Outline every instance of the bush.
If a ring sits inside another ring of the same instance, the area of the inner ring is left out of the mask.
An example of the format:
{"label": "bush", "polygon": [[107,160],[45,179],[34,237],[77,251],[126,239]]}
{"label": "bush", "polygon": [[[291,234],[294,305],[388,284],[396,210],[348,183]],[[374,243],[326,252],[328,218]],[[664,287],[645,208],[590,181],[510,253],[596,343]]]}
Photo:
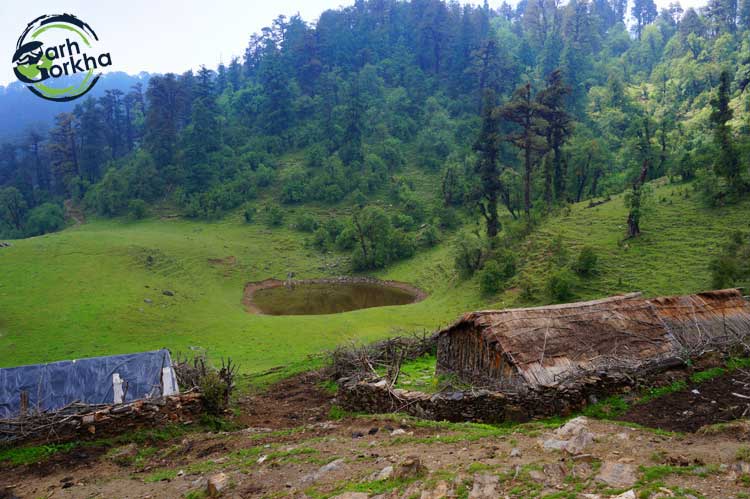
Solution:
{"label": "bush", "polygon": [[257,209],[253,206],[251,205],[247,205],[249,206],[246,206],[243,213],[244,219],[247,224],[251,224],[254,222],[257,211]]}
{"label": "bush", "polygon": [[574,294],[575,278],[574,274],[567,268],[562,268],[551,275],[547,284],[547,291],[552,299],[557,302],[563,302],[568,301],[573,298]]}
{"label": "bush", "polygon": [[270,227],[278,227],[282,225],[284,220],[284,211],[277,205],[270,205],[266,207],[265,213],[266,215],[266,225]]}
{"label": "bush", "polygon": [[129,201],[128,206],[128,215],[131,219],[136,220],[140,220],[146,217],[147,213],[147,206],[146,202],[140,199],[134,199]]}
{"label": "bush", "polygon": [[598,261],[598,256],[593,248],[589,247],[584,247],[579,254],[575,267],[576,273],[581,276],[590,276],[596,273],[596,269]]}
{"label": "bush", "polygon": [[228,405],[229,395],[226,382],[224,382],[216,371],[210,369],[200,380],[200,390],[204,409],[209,415],[220,416],[226,411]]}
{"label": "bush", "polygon": [[480,290],[483,295],[493,295],[504,289],[505,279],[501,267],[496,261],[489,261],[481,272],[479,277],[480,281]]}
{"label": "bush", "polygon": [[37,236],[61,230],[65,227],[65,219],[63,211],[59,205],[51,203],[45,203],[30,211],[26,224],[26,233],[28,237]]}
{"label": "bush", "polygon": [[515,275],[516,271],[516,260],[514,255],[509,252],[503,252],[490,261],[486,263],[480,275],[480,288],[483,294],[488,295],[493,295],[504,289],[507,281]]}
{"label": "bush", "polygon": [[458,236],[456,244],[454,248],[454,257],[455,267],[457,271],[462,278],[466,278],[470,277],[480,268],[483,251],[483,246],[480,237],[473,233],[463,233]]}
{"label": "bush", "polygon": [[419,243],[422,247],[429,248],[433,247],[440,242],[440,231],[433,225],[428,225],[419,236]]}
{"label": "bush", "polygon": [[304,232],[311,233],[315,232],[319,225],[316,219],[311,215],[306,213],[298,216],[295,222],[295,228],[300,231]]}

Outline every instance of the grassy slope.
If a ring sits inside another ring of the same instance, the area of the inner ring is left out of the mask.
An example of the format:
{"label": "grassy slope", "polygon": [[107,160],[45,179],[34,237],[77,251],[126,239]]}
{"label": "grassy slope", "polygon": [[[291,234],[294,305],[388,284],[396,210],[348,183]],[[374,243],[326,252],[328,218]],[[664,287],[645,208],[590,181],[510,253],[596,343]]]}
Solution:
{"label": "grassy slope", "polygon": [[[679,184],[666,184],[661,180],[655,188],[649,209],[641,223],[643,234],[637,240],[624,241],[627,214],[621,194],[606,204],[589,209],[586,203],[574,205],[569,212],[547,220],[524,244],[520,254],[524,255],[519,276],[530,280],[537,291],[536,304],[548,301],[544,291],[546,280],[555,266],[550,255],[550,244],[555,237],[561,236],[568,253],[568,261],[574,261],[583,245],[594,247],[599,257],[599,268],[596,276],[579,280],[576,290],[577,299],[586,299],[633,291],[641,291],[649,296],[690,293],[711,289],[710,260],[720,252],[730,233],[737,230],[747,232],[750,227],[750,201],[746,200],[739,205],[714,209],[703,207],[691,185]],[[515,292],[508,292],[493,300],[497,306],[522,303]]]}
{"label": "grassy slope", "polygon": [[[380,277],[413,282],[432,294],[422,304],[360,311],[333,316],[301,317],[268,317],[247,315],[240,303],[245,282],[285,276],[289,270],[303,278],[342,273],[327,266],[339,257],[325,257],[303,246],[305,235],[285,229],[270,230],[260,225],[245,225],[235,216],[218,223],[201,223],[176,220],[153,220],[136,223],[97,221],[56,234],[15,242],[0,253],[0,367],[96,355],[131,352],[165,347],[184,352],[190,347],[206,347],[212,356],[232,356],[247,374],[306,360],[307,355],[355,338],[369,340],[388,335],[395,329],[432,328],[451,321],[462,311],[489,306],[479,295],[476,280],[458,283],[454,276],[449,242],[376,274]],[[638,241],[618,245],[624,230],[625,210],[619,198],[592,210],[576,205],[569,214],[548,220],[524,245],[524,274],[541,290],[549,269],[547,246],[554,235],[561,233],[573,256],[584,243],[595,247],[601,257],[600,274],[579,284],[578,294],[582,299],[635,289],[654,294],[693,292],[711,287],[707,263],[731,229],[747,229],[750,202],[732,208],[709,210],[701,207],[693,194],[687,200],[681,193],[690,190],[685,186],[663,186],[656,190],[654,210],[644,220],[644,236]],[[488,301],[497,306],[519,304],[517,293],[509,292]],[[208,259],[236,257],[236,265],[212,264]],[[162,295],[165,288],[176,292],[175,298]],[[542,291],[538,292],[537,303],[547,301]]]}
{"label": "grassy slope", "polygon": [[[97,221],[56,234],[15,242],[0,255],[0,367],[86,356],[129,352],[167,347],[181,351],[197,346],[207,348],[212,356],[232,356],[247,373],[303,360],[310,354],[354,338],[374,339],[388,334],[394,328],[434,327],[453,318],[459,311],[472,305],[473,292],[468,284],[446,299],[451,277],[444,274],[442,269],[450,270],[448,248],[438,248],[380,275],[386,278],[409,279],[437,296],[414,306],[365,310],[336,316],[301,317],[268,317],[247,315],[240,303],[245,282],[285,276],[288,271],[296,271],[298,278],[337,274],[336,269],[324,271],[323,266],[337,260],[304,248],[304,235],[287,229],[270,230],[260,225],[244,225],[236,218],[213,224],[157,220],[134,223]],[[236,257],[237,265],[212,264],[208,261],[230,256]],[[162,290],[175,291],[176,297],[163,296]]]}

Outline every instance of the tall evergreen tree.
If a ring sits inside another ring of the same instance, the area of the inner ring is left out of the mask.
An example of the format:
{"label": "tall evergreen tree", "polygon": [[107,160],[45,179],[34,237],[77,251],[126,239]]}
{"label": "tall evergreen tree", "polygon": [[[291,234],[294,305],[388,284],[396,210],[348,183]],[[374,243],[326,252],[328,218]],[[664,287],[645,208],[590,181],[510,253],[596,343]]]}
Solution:
{"label": "tall evergreen tree", "polygon": [[500,112],[504,118],[516,125],[518,131],[507,134],[507,139],[523,153],[524,177],[524,210],[527,220],[531,219],[532,196],[532,180],[534,167],[540,153],[546,151],[547,145],[544,139],[548,125],[544,117],[547,111],[546,107],[538,102],[533,95],[530,82],[515,90],[511,100],[503,106]]}
{"label": "tall evergreen tree", "polygon": [[482,124],[479,136],[473,147],[478,156],[475,170],[479,178],[479,193],[477,201],[480,210],[486,222],[488,238],[495,238],[501,229],[498,213],[498,201],[502,186],[500,178],[499,164],[500,150],[502,140],[499,129],[500,114],[496,106],[496,97],[493,89],[486,89],[484,93],[482,112]]}
{"label": "tall evergreen tree", "polygon": [[555,199],[561,200],[564,195],[567,173],[563,159],[562,148],[566,141],[573,131],[573,120],[566,108],[567,97],[570,93],[570,88],[565,84],[560,70],[555,70],[547,77],[547,86],[538,94],[538,100],[542,106],[542,114],[547,123],[546,132],[547,147],[552,151],[553,180],[553,191]]}
{"label": "tall evergreen tree", "polygon": [[631,10],[631,14],[635,22],[634,26],[634,30],[638,39],[640,40],[646,26],[652,23],[657,18],[657,8],[654,0],[634,0],[634,2]]}
{"label": "tall evergreen tree", "polygon": [[740,162],[736,151],[731,127],[729,123],[733,116],[733,112],[729,105],[731,98],[731,76],[725,69],[720,76],[720,80],[715,97],[711,100],[712,110],[710,118],[713,128],[715,146],[718,150],[714,165],[716,174],[726,179],[729,189],[736,191],[741,189],[742,180],[740,174]]}

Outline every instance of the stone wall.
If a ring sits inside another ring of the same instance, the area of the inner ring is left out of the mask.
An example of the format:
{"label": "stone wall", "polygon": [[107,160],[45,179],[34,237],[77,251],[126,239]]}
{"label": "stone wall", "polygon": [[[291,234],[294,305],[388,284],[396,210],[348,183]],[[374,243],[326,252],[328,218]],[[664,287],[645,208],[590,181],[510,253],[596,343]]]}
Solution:
{"label": "stone wall", "polygon": [[185,394],[150,400],[143,400],[121,405],[103,406],[88,406],[52,413],[32,415],[12,420],[0,420],[0,444],[18,444],[24,442],[61,442],[78,439],[100,438],[124,433],[128,431],[146,427],[150,428],[172,423],[189,423],[195,421],[203,411],[202,396],[195,391]]}
{"label": "stone wall", "polygon": [[[691,372],[676,360],[652,372],[628,373],[589,372],[552,387],[532,390],[528,389],[514,392],[481,390],[446,392],[431,394],[389,388],[386,380],[372,381],[340,380],[336,403],[346,410],[373,414],[395,412],[407,414],[424,419],[455,422],[472,421],[488,423],[525,422],[535,418],[560,415],[565,416],[580,410],[588,404],[617,393],[630,390],[635,386],[651,386],[662,381],[668,383],[676,379],[685,379]],[[677,369],[666,374],[669,369]]]}

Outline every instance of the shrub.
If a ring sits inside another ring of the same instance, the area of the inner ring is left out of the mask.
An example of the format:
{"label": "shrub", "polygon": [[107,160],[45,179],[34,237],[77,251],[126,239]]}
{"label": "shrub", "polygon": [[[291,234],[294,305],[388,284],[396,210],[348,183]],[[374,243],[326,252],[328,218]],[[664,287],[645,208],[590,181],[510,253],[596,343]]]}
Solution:
{"label": "shrub", "polygon": [[266,225],[270,227],[278,227],[282,225],[284,220],[284,211],[277,205],[270,205],[266,207]]}
{"label": "shrub", "polygon": [[507,251],[499,254],[492,260],[486,263],[480,275],[480,288],[483,294],[488,295],[495,294],[505,288],[506,282],[516,274],[516,262],[515,257],[511,252]]}
{"label": "shrub", "polygon": [[128,215],[131,219],[136,220],[140,220],[146,217],[147,211],[147,206],[146,202],[140,199],[134,199],[129,201],[128,206]]}
{"label": "shrub", "polygon": [[569,269],[563,268],[553,273],[550,277],[547,284],[547,291],[552,299],[557,302],[562,302],[569,301],[574,295],[573,291],[575,283],[575,276]]}
{"label": "shrub", "polygon": [[248,204],[245,208],[243,213],[244,219],[247,224],[251,224],[254,222],[256,213],[257,213],[257,209],[253,206]]}
{"label": "shrub", "polygon": [[201,377],[199,386],[201,393],[204,410],[211,415],[218,416],[222,415],[227,408],[229,397],[227,385],[221,378],[217,372],[213,370],[209,370]]}
{"label": "shrub", "polygon": [[480,289],[483,295],[494,295],[504,288],[505,280],[502,270],[498,262],[492,260],[487,263],[480,274]]}
{"label": "shrub", "polygon": [[295,224],[295,228],[300,231],[309,233],[313,233],[318,227],[318,222],[311,214],[305,213],[297,217]]}
{"label": "shrub", "polygon": [[419,238],[419,244],[426,248],[434,247],[436,245],[440,242],[440,231],[433,225],[428,225],[420,235]]}
{"label": "shrub", "polygon": [[26,233],[28,237],[37,236],[61,230],[65,225],[65,220],[63,210],[59,205],[51,203],[45,203],[30,211],[26,224]]}
{"label": "shrub", "polygon": [[483,251],[483,246],[480,237],[473,233],[463,233],[458,236],[456,244],[454,248],[454,257],[455,267],[457,271],[462,278],[466,278],[470,277],[480,268]]}
{"label": "shrub", "polygon": [[585,276],[589,276],[595,274],[598,261],[598,256],[593,248],[589,247],[584,247],[581,251],[575,265],[575,270],[578,275]]}

